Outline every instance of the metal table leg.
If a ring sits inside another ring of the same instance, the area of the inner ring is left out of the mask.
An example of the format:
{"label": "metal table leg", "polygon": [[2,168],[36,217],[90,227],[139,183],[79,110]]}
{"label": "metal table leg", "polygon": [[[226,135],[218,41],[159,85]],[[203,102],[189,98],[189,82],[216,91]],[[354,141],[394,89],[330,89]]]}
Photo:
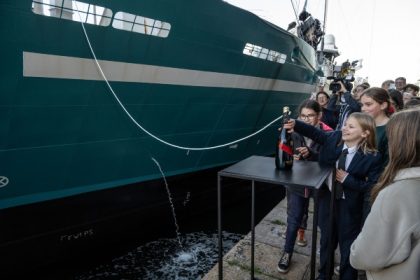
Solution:
{"label": "metal table leg", "polygon": [[[218,271],[218,276],[219,280],[223,280],[223,252],[222,247],[223,249],[222,240],[222,210],[221,201],[222,203],[221,196],[221,177],[222,176],[218,175],[217,199],[218,201]],[[256,181],[252,180],[251,211],[251,279],[255,279],[254,274],[254,267],[255,245],[255,182]]]}
{"label": "metal table leg", "polygon": [[222,219],[221,190],[221,177],[222,176],[218,175],[217,195],[218,205],[218,275],[219,280],[223,280],[223,256],[222,237]]}
{"label": "metal table leg", "polygon": [[253,179],[252,182],[252,191],[251,189],[252,194],[251,197],[252,195],[251,201],[252,199],[251,206],[251,279],[254,280],[254,258],[255,238],[255,183]]}
{"label": "metal table leg", "polygon": [[313,223],[312,240],[311,259],[310,270],[311,268],[310,275],[310,279],[313,280],[315,279],[316,262],[316,258],[317,238],[317,234],[318,216],[318,212],[319,192],[320,191],[316,190],[312,193],[314,193],[314,204]]}

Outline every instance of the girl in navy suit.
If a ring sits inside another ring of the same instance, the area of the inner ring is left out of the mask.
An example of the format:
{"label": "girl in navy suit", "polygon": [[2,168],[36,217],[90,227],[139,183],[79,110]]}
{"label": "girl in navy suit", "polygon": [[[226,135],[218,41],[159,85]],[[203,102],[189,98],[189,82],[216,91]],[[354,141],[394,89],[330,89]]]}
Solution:
{"label": "girl in navy suit", "polygon": [[336,228],[341,257],[340,264],[340,280],[357,280],[357,270],[351,267],[349,261],[350,247],[360,231],[363,211],[363,195],[364,191],[371,188],[377,181],[381,171],[381,156],[376,152],[375,123],[372,117],[363,113],[353,113],[347,118],[341,131],[326,132],[297,120],[290,120],[283,128],[293,130],[302,135],[308,137],[322,145],[319,154],[319,164],[336,167],[336,175],[337,209],[335,213],[329,213],[329,198],[319,202],[321,238],[321,247],[320,274],[318,279],[325,279],[328,242],[334,242],[334,236],[327,236],[329,215],[334,214],[336,221]]}

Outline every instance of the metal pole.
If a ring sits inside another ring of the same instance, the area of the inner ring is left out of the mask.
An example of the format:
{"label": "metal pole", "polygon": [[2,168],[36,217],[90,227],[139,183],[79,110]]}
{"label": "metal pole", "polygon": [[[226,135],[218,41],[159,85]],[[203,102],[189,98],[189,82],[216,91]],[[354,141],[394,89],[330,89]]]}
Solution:
{"label": "metal pole", "polygon": [[323,60],[318,62],[322,63],[324,62],[324,41],[326,29],[326,25],[328,9],[328,0],[325,0],[324,7],[324,16],[323,29],[323,33],[321,43],[321,52],[320,59],[322,59]]}
{"label": "metal pole", "polygon": [[252,188],[251,193],[252,191],[251,214],[251,279],[254,280],[254,257],[255,237],[255,183],[253,179],[252,182]]}
{"label": "metal pole", "polygon": [[[324,20],[323,31],[325,35],[326,29],[327,16],[328,12],[328,0],[325,0],[324,7]],[[322,51],[324,50],[322,45]]]}
{"label": "metal pole", "polygon": [[310,270],[311,268],[310,275],[310,279],[313,280],[315,279],[316,250],[317,244],[317,235],[318,215],[318,211],[319,205],[318,207],[319,199],[319,190],[314,190],[314,198],[313,196],[314,204],[313,225],[312,238],[311,259]]}
{"label": "metal pole", "polygon": [[221,177],[218,173],[217,199],[218,201],[218,264],[219,272],[218,270],[219,280],[223,280],[223,257],[222,236],[222,215],[221,202],[222,204],[221,197]]}
{"label": "metal pole", "polygon": [[334,230],[335,209],[336,181],[336,170],[334,167],[332,174],[332,185],[331,189],[330,208],[329,215],[328,236],[329,241],[328,244],[327,256],[326,273],[326,279],[330,280],[332,278],[332,274],[334,263],[334,252],[335,248],[333,248],[333,243],[335,243],[335,238],[333,238]]}

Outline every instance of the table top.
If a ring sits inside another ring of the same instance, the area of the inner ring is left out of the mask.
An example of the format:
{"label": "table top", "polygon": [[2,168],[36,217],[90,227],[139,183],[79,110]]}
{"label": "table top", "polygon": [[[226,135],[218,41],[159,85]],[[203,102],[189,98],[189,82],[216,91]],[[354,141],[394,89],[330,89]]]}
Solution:
{"label": "table top", "polygon": [[321,166],[318,162],[295,160],[291,170],[277,170],[275,166],[275,161],[273,157],[252,156],[237,163],[218,172],[219,176],[231,177],[235,178],[251,180],[269,183],[284,185],[306,187],[317,189],[319,189],[333,169],[330,167]]}

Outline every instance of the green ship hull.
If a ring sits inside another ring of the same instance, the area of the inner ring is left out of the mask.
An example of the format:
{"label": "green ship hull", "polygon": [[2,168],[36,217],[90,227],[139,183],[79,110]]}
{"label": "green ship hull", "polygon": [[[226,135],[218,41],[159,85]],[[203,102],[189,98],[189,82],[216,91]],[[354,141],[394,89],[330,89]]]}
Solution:
{"label": "green ship hull", "polygon": [[[110,19],[120,11],[171,24],[166,38],[115,28],[110,21],[107,26],[85,23],[86,37],[80,22],[45,14],[44,10],[61,9],[62,1],[2,1],[0,9],[2,45],[0,81],[0,154],[1,162],[0,175],[7,184],[0,189],[0,208],[6,208],[151,180],[162,177],[152,157],[160,163],[167,176],[189,173],[234,162],[254,154],[263,155],[272,154],[277,124],[256,136],[235,145],[207,151],[187,151],[170,147],[155,140],[136,127],[116,101],[96,66],[88,45],[88,39],[110,85],[127,110],[139,124],[158,137],[168,142],[187,147],[206,147],[226,143],[251,134],[279,116],[283,105],[295,106],[310,93],[315,75],[315,51],[301,40],[247,12],[220,1],[90,1],[89,4],[106,8]],[[281,63],[243,53],[246,44],[260,47],[283,55],[285,61]],[[73,5],[73,20],[84,6],[80,1]]]}
{"label": "green ship hull", "polygon": [[[63,230],[111,215],[106,209],[109,202],[116,205],[113,211],[129,200],[139,208],[149,209],[160,204],[154,198],[150,182],[161,182],[162,175],[153,158],[159,163],[166,177],[177,178],[228,165],[252,155],[273,155],[279,123],[273,124],[260,133],[243,141],[212,150],[178,149],[157,141],[138,127],[133,120],[155,136],[167,142],[184,147],[208,147],[228,143],[256,132],[281,115],[282,106],[288,105],[293,109],[314,90],[317,66],[315,50],[302,40],[248,12],[219,0],[196,1],[148,0],[94,0],[87,2],[64,0],[3,0],[0,4],[0,34],[2,50],[0,54],[0,214],[3,232],[0,245],[3,249],[17,242],[47,236],[41,231],[26,233],[24,228],[17,225],[24,212],[27,222],[43,224],[49,233],[54,232],[59,242],[81,234],[57,233]],[[50,221],[51,211],[60,207],[79,208],[77,213],[84,218],[70,218],[71,211],[60,209],[68,217]],[[102,210],[93,218],[88,215],[89,209],[96,208],[95,195],[104,192],[110,200],[100,205]],[[127,195],[119,199],[116,190],[134,184]],[[65,199],[78,198],[77,203],[67,203]],[[88,228],[80,231],[92,235],[94,230]],[[89,203],[83,195],[89,195]]]}

